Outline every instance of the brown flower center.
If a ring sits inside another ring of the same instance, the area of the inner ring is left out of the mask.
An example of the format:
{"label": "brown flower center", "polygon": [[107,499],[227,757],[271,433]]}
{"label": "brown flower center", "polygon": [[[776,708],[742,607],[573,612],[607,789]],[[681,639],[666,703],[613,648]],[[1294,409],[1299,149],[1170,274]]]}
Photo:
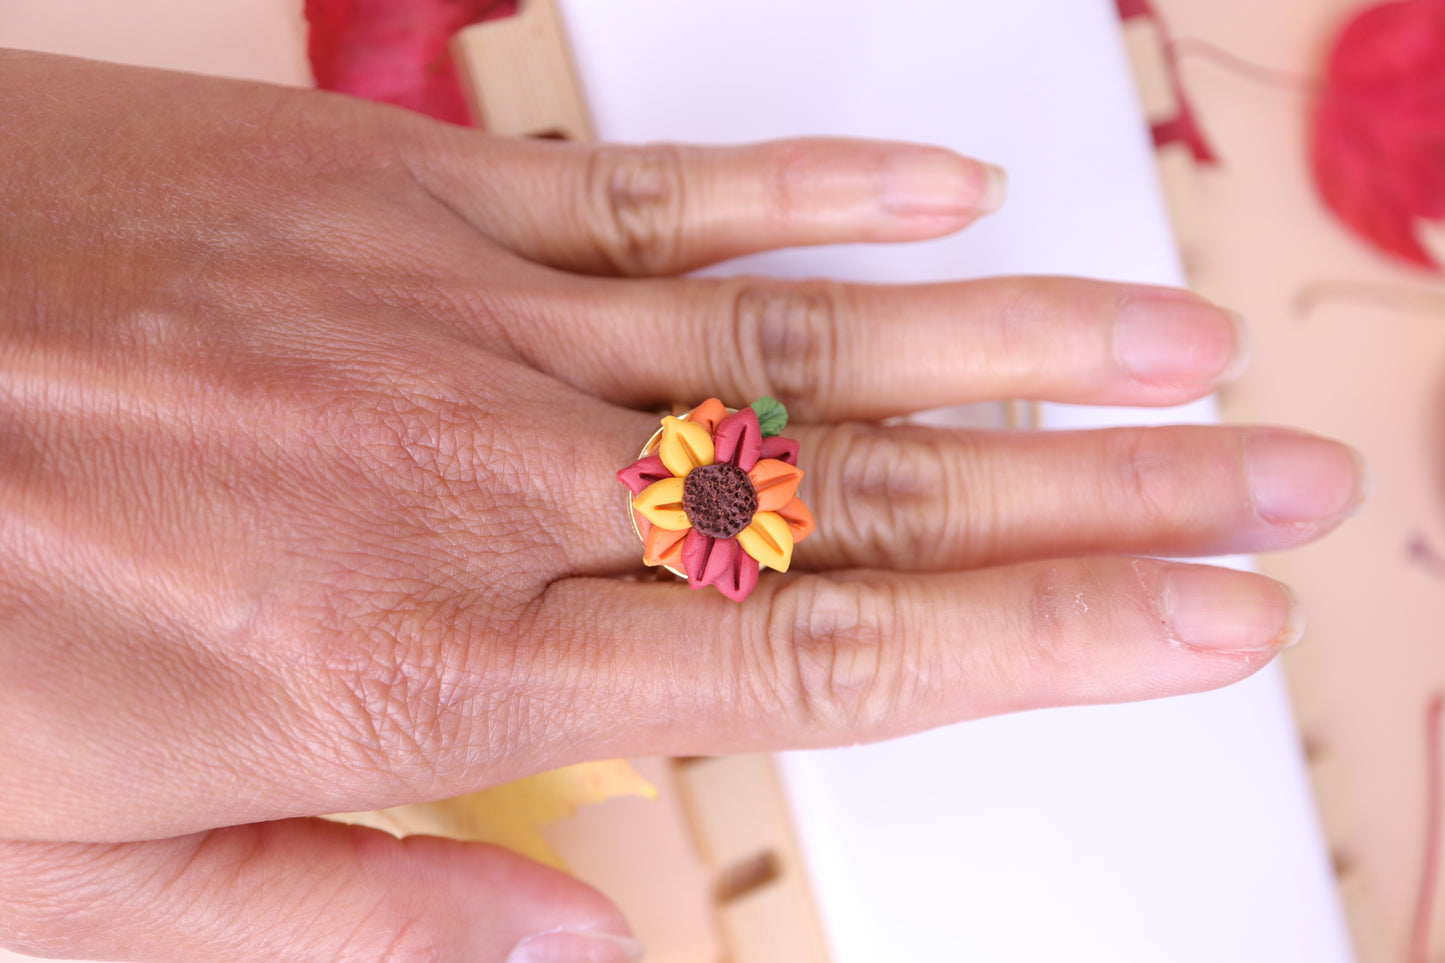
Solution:
{"label": "brown flower center", "polygon": [[758,509],[757,493],[747,474],[737,467],[729,464],[713,464],[696,468],[687,475],[684,481],[683,508],[693,527],[702,534],[718,538],[727,538],[737,535],[751,522]]}

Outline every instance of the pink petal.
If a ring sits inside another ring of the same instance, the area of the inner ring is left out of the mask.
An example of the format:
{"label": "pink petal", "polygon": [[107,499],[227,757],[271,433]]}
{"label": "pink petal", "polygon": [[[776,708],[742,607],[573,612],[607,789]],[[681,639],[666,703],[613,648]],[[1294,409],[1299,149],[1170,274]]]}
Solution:
{"label": "pink petal", "polygon": [[719,539],[690,530],[685,538],[682,551],[683,566],[691,588],[699,589],[715,583],[733,567],[735,554],[739,554],[737,543],[733,538]]}
{"label": "pink petal", "polygon": [[800,446],[798,441],[780,436],[773,436],[762,439],[760,459],[774,459],[782,461],[795,467],[798,465],[798,457]]}
{"label": "pink petal", "polygon": [[746,552],[740,550],[735,552],[733,563],[723,578],[719,578],[713,585],[725,597],[737,602],[742,602],[755,587],[759,579],[759,563]]}
{"label": "pink petal", "polygon": [[751,470],[759,459],[763,440],[756,411],[750,407],[745,407],[723,420],[718,426],[714,436],[715,454],[715,463],[729,463],[746,472]]}
{"label": "pink petal", "polygon": [[663,463],[660,456],[654,455],[643,458],[617,473],[617,478],[636,496],[653,483],[673,476]]}

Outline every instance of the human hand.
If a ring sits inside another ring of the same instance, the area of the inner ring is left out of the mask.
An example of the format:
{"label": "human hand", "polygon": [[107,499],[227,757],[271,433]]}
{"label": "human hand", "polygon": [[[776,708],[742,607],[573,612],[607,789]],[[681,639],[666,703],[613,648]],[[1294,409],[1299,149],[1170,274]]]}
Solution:
{"label": "human hand", "polygon": [[[1299,629],[1286,589],[1260,576],[1142,558],[1290,548],[1327,532],[1360,501],[1356,461],[1348,448],[1283,429],[1180,427],[1058,434],[951,431],[875,424],[909,410],[1005,396],[1107,404],[1175,404],[1209,393],[1233,368],[1238,336],[1229,316],[1182,292],[1069,279],[1005,279],[907,288],[670,276],[747,251],[798,244],[927,238],[965,227],[988,203],[984,168],[939,150],[826,140],[719,149],[597,147],[503,141],[336,96],[13,53],[0,55],[0,304],[0,679],[0,838],[0,944],[51,955],[148,960],[610,960],[627,958],[626,925],[604,898],[577,881],[493,848],[387,835],[307,818],[456,795],[571,762],[604,757],[755,751],[880,739],[956,720],[1039,706],[1145,698],[1227,685],[1262,667]],[[627,581],[641,555],[615,478],[658,424],[644,408],[716,395],[736,405],[768,393],[789,404],[818,531],[742,605],[685,586]]]}

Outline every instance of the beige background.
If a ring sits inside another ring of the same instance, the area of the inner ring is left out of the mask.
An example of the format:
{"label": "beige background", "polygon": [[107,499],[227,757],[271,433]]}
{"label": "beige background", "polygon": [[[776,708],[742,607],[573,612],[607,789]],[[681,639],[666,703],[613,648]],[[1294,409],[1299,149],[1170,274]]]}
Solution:
{"label": "beige background", "polygon": [[306,58],[302,0],[201,0],[189,3],[172,0],[0,0],[0,45],[69,54],[94,59],[309,86],[312,79]]}
{"label": "beige background", "polygon": [[[1445,552],[1439,461],[1445,430],[1445,287],[1435,275],[1388,261],[1347,234],[1316,201],[1307,173],[1305,149],[1310,98],[1302,89],[1267,85],[1198,55],[1185,55],[1180,70],[1204,128],[1224,163],[1201,172],[1180,226],[1195,287],[1244,313],[1255,329],[1255,360],[1246,376],[1222,397],[1230,420],[1291,423],[1344,439],[1364,451],[1373,467],[1374,498],[1357,519],[1318,545],[1262,561],[1266,570],[1292,583],[1306,601],[1311,626],[1304,645],[1287,656],[1287,665],[1362,963],[1404,962],[1424,851],[1425,795],[1425,708],[1431,694],[1445,687],[1445,586],[1440,575],[1410,561],[1408,548],[1418,535]],[[1176,38],[1204,39],[1242,58],[1304,78],[1317,76],[1335,29],[1361,3],[1335,0],[1154,0]],[[1445,933],[1435,933],[1433,953],[1445,953]],[[1443,892],[1433,916],[1445,914]]]}

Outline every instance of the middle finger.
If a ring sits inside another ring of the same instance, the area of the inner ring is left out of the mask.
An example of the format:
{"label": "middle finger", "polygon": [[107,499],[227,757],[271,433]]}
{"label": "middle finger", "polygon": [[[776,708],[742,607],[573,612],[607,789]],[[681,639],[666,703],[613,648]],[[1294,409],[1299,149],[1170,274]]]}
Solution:
{"label": "middle finger", "polygon": [[873,420],[929,408],[1003,398],[1114,405],[1174,405],[1202,397],[1239,372],[1247,351],[1246,336],[1232,315],[1185,291],[1069,278],[1002,278],[941,284],[889,286],[780,281],[756,278],[629,281],[572,278],[534,289],[535,308],[527,324],[507,333],[531,362],[551,374],[613,402],[638,408],[715,396],[734,403],[769,394],[784,402],[797,421]]}

